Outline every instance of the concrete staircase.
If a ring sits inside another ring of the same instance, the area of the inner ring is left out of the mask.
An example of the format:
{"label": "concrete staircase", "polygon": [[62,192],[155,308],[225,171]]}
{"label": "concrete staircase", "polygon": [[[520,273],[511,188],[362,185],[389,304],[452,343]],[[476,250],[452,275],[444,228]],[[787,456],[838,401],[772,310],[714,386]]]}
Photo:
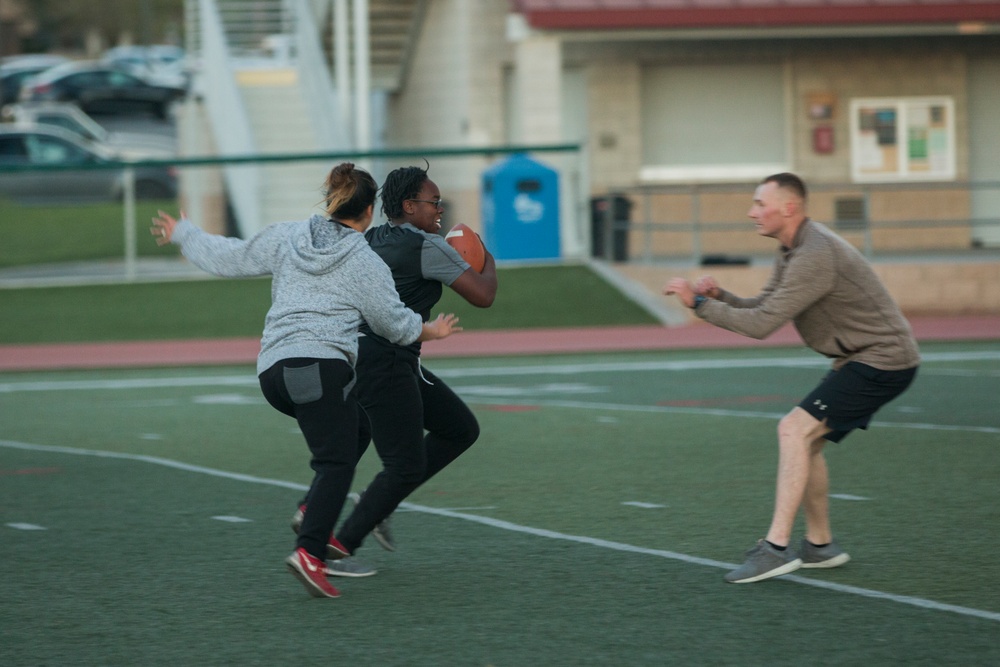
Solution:
{"label": "concrete staircase", "polygon": [[[217,10],[235,88],[226,94],[218,84],[204,93],[207,99],[215,92],[230,101],[230,108],[214,112],[213,131],[217,138],[228,130],[224,118],[247,117],[245,122],[229,124],[229,128],[241,127],[240,148],[227,143],[229,152],[245,151],[264,155],[307,153],[342,149],[351,144],[345,129],[334,120],[338,110],[324,99],[334,95],[328,73],[322,72],[334,49],[329,0],[185,0],[189,29],[197,35],[201,8],[209,6]],[[248,234],[272,222],[301,219],[322,208],[324,177],[332,165],[329,161],[261,162],[252,178],[250,172],[240,175],[227,171],[230,197],[237,197],[247,211],[237,213],[239,220],[251,220],[242,231]],[[403,84],[416,35],[428,4],[427,0],[368,0],[372,90],[394,91]],[[249,184],[238,195],[233,179]],[[199,38],[191,42],[192,51],[201,50]],[[353,40],[353,29],[347,31]]]}
{"label": "concrete staircase", "polygon": [[[237,80],[245,102],[259,153],[267,154],[316,152],[318,148],[313,129],[309,123],[303,94],[296,71],[290,68],[268,70],[249,70],[238,73]],[[264,223],[303,219],[313,212],[323,199],[322,184],[331,164],[320,162],[296,162],[265,162],[261,166],[261,218]]]}
{"label": "concrete staircase", "polygon": [[[405,81],[411,54],[416,41],[416,36],[426,11],[428,0],[369,0],[369,20],[371,76],[373,89],[394,92],[400,89]],[[329,30],[324,30],[325,44],[328,54],[335,50],[334,37]],[[349,39],[353,41],[353,27],[348,32]],[[353,52],[353,42],[349,45],[348,52]]]}
{"label": "concrete staircase", "polygon": [[397,91],[405,81],[411,54],[416,42],[416,36],[426,10],[427,0],[370,0],[371,58],[373,87],[391,92]]}

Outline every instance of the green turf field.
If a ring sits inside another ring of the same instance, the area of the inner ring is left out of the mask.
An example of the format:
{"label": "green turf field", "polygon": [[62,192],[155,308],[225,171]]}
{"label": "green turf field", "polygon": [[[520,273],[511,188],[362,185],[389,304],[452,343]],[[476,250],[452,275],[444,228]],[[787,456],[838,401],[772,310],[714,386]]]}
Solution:
{"label": "green turf field", "polygon": [[[482,424],[482,438],[463,458],[415,493],[396,517],[397,553],[384,552],[371,540],[358,555],[380,570],[374,578],[334,581],[344,594],[339,600],[312,599],[281,564],[294,545],[288,521],[308,477],[306,448],[292,421],[265,405],[250,367],[0,374],[0,664],[6,666],[69,665],[670,665],[1000,665],[1000,456],[1000,342],[923,345],[925,361],[914,387],[878,414],[874,427],[828,449],[834,531],[854,560],[835,571],[805,570],[782,579],[740,586],[723,583],[722,576],[765,531],[770,517],[776,460],[775,423],[823,374],[826,361],[802,349],[704,351],[428,361],[472,405]],[[377,461],[371,452],[359,467],[357,489],[375,473]]]}

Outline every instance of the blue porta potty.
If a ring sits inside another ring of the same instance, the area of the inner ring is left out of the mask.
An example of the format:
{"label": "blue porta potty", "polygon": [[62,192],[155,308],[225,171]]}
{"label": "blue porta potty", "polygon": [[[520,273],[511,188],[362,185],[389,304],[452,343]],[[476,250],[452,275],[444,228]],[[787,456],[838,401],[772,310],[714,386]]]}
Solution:
{"label": "blue porta potty", "polygon": [[515,154],[486,170],[482,178],[482,218],[484,243],[497,260],[559,259],[560,255],[558,174],[555,170],[522,154]]}

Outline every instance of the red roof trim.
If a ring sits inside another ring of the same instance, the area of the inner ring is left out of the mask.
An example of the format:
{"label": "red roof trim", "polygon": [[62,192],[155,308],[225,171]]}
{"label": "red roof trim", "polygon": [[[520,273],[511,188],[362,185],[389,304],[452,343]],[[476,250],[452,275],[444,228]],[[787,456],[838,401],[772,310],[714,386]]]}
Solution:
{"label": "red roof trim", "polygon": [[950,23],[984,21],[1000,21],[1000,4],[994,3],[969,4],[836,6],[770,6],[710,8],[646,9],[617,10],[611,9],[579,10],[523,10],[525,17],[531,27],[543,29],[627,29],[720,27],[823,26],[833,25]]}

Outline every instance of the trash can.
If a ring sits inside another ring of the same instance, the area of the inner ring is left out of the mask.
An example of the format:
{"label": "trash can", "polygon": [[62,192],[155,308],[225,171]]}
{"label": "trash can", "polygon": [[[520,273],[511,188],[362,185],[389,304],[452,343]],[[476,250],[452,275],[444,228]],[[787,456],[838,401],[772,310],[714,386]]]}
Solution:
{"label": "trash can", "polygon": [[482,218],[484,243],[497,260],[556,259],[560,257],[558,174],[555,170],[522,154],[515,154],[485,171],[482,177]]}
{"label": "trash can", "polygon": [[[631,200],[621,195],[602,196],[590,200],[592,253],[593,257],[623,261],[628,261],[628,237],[632,204]],[[609,256],[608,250],[609,246],[611,251]]]}

